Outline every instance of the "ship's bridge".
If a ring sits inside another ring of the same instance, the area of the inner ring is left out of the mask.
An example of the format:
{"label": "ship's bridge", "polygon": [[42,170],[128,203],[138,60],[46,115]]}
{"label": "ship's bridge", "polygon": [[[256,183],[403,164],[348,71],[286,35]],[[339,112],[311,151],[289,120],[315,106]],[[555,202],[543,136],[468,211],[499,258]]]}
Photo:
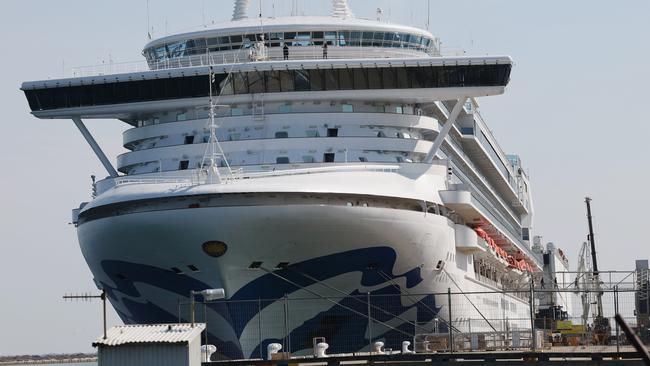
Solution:
{"label": "ship's bridge", "polygon": [[328,16],[296,16],[290,17],[243,19],[229,22],[198,31],[168,36],[150,42],[145,46],[143,53],[151,69],[160,69],[196,65],[228,63],[254,60],[311,59],[336,58],[340,59],[426,57],[439,56],[438,40],[427,31],[413,27],[398,25],[363,19]]}

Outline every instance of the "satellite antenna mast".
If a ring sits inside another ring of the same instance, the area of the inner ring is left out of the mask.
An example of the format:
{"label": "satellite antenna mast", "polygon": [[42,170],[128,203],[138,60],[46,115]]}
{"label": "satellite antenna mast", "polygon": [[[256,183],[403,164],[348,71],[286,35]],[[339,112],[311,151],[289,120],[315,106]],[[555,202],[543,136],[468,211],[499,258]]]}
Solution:
{"label": "satellite antenna mast", "polygon": [[92,295],[88,293],[84,294],[70,294],[72,295],[65,294],[62,298],[66,300],[71,299],[69,300],[89,301],[93,299],[101,299],[103,304],[103,339],[107,339],[107,331],[106,308],[106,293],[105,289],[102,289],[102,293],[98,295]]}
{"label": "satellite antenna mast", "polygon": [[432,1],[428,0],[427,5],[427,22],[426,27],[427,31],[430,31],[430,8],[431,2]]}
{"label": "satellite antenna mast", "polygon": [[210,66],[209,79],[209,117],[208,126],[210,134],[209,140],[201,163],[200,172],[206,171],[207,175],[207,182],[211,184],[219,184],[223,182],[216,162],[220,161],[224,163],[227,169],[230,178],[232,178],[232,171],[224,152],[216,136],[216,131],[218,127],[215,120],[215,108],[218,106],[227,106],[225,105],[217,105],[214,103],[213,92],[213,85],[215,81],[215,75],[212,66]]}

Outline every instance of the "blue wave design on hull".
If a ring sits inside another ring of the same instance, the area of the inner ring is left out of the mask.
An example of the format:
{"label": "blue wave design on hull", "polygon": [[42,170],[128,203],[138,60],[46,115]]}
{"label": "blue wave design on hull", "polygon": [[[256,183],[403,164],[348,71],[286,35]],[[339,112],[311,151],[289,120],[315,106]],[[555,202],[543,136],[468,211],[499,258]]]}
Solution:
{"label": "blue wave design on hull", "polygon": [[[410,306],[403,306],[399,296],[402,291],[393,281],[405,277],[407,290],[423,282],[419,266],[401,274],[391,273],[396,261],[396,251],[386,245],[347,251],[311,259],[291,265],[274,273],[296,284],[295,285],[269,273],[255,279],[230,296],[228,301],[209,303],[208,307],[223,317],[231,326],[238,339],[249,322],[263,309],[302,288],[351,272],[361,272],[361,287],[381,287],[371,293],[373,306],[387,309],[388,314],[376,309],[370,310],[374,322],[386,322],[416,307],[418,323],[430,322],[438,312],[433,295],[425,296]],[[216,287],[190,277],[153,266],[114,260],[101,261],[103,272],[115,283],[115,288],[102,281],[111,303],[119,303],[122,297],[122,304],[131,315],[119,311],[120,317],[127,323],[172,323],[178,320],[177,315],[168,312],[142,297],[134,284],[142,283],[174,293],[185,300],[190,291]],[[294,351],[311,348],[312,337],[325,337],[330,345],[330,351],[335,353],[355,351],[367,347],[369,341],[366,334],[368,322],[366,317],[359,314],[367,314],[366,295],[354,290],[327,309],[306,320],[290,333],[290,349]],[[208,329],[208,342],[217,346],[218,352],[229,358],[255,357],[266,354],[266,346],[270,343],[283,343],[281,339],[264,339],[250,354],[244,355],[241,345],[223,340],[223,333],[219,334],[219,329]],[[386,328],[380,337],[373,336],[374,340],[381,338],[387,346],[398,349],[407,337],[402,333],[413,334],[413,324],[402,322],[395,330]],[[382,331],[382,325],[374,325],[373,332]],[[258,302],[259,298],[272,300]],[[127,297],[119,296],[117,291]],[[241,300],[257,300],[245,302]]]}

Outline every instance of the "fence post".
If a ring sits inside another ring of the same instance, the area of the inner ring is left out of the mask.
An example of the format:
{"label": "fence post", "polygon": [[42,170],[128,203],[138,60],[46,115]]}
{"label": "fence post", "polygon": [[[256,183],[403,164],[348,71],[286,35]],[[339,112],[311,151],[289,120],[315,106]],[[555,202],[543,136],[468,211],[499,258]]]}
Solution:
{"label": "fence post", "polygon": [[288,344],[290,341],[289,333],[288,316],[288,296],[286,293],[284,296],[284,318],[285,336],[283,340],[283,352],[290,352]]}
{"label": "fence post", "polygon": [[453,340],[452,319],[452,312],[451,305],[452,307],[451,296],[451,290],[452,289],[448,288],[448,320],[449,340],[449,345],[450,353],[454,352]]}
{"label": "fence post", "polygon": [[[615,331],[616,337],[616,352],[620,354],[620,330],[618,322],[615,321],[616,325]],[[615,286],[614,287],[614,307],[615,315],[619,314],[618,293],[618,285],[617,285]]]}
{"label": "fence post", "polygon": [[534,281],[531,274],[530,294],[529,305],[530,311],[531,333],[531,340],[532,344],[531,347],[532,351],[536,351],[536,333],[535,329],[534,308]]}
{"label": "fence post", "polygon": [[367,292],[367,312],[368,324],[369,344],[369,351],[371,355],[373,350],[372,347],[372,328],[371,313],[370,296],[370,292]]}
{"label": "fence post", "polygon": [[264,359],[262,343],[262,315],[261,302],[261,298],[258,298],[258,323],[259,349],[260,359]]}

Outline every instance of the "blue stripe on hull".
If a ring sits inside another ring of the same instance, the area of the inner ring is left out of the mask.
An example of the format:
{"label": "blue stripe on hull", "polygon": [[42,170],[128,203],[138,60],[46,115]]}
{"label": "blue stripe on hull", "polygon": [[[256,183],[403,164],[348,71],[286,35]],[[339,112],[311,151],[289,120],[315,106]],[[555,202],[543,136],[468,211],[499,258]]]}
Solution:
{"label": "blue stripe on hull", "polygon": [[[414,333],[413,325],[393,319],[415,307],[419,324],[431,322],[438,310],[433,295],[426,296],[409,306],[403,306],[398,295],[423,282],[419,266],[401,274],[392,274],[396,259],[395,249],[385,246],[347,251],[292,264],[274,272],[303,288],[351,272],[362,273],[360,284],[351,284],[347,288],[372,287],[379,288],[370,295],[394,295],[373,297],[371,314],[375,322],[395,322],[395,327],[403,332],[375,324],[373,332],[381,333],[380,337],[388,346],[398,350],[402,341]],[[142,283],[176,294],[182,299],[186,299],[190,291],[223,286],[215,283],[208,284],[184,275],[179,275],[165,269],[147,265],[105,259],[101,264],[104,272],[117,286],[112,287],[102,282],[112,303],[120,303],[131,315],[119,313],[125,323],[172,323],[178,320],[177,315],[167,312],[141,295],[134,284]],[[367,346],[367,303],[364,296],[355,289],[339,299],[328,309],[319,313],[310,319],[301,320],[302,324],[291,331],[291,351],[311,349],[313,337],[325,337],[330,345],[330,351],[335,353],[357,351]],[[229,323],[237,337],[242,342],[241,336],[247,324],[263,309],[300,289],[296,286],[272,274],[265,274],[252,281],[230,296],[228,301],[208,304],[211,310],[219,314]],[[241,345],[223,341],[222,330],[208,328],[208,342],[217,346],[218,352],[229,358],[256,357],[264,353],[269,343],[283,343],[281,339],[264,339],[260,345],[258,336],[255,341],[247,340],[251,354],[243,354]],[[405,280],[407,289],[399,289],[396,280],[403,276]],[[259,302],[241,300],[256,300],[261,298],[276,300]],[[284,329],[283,319],[278,319],[278,325]]]}

